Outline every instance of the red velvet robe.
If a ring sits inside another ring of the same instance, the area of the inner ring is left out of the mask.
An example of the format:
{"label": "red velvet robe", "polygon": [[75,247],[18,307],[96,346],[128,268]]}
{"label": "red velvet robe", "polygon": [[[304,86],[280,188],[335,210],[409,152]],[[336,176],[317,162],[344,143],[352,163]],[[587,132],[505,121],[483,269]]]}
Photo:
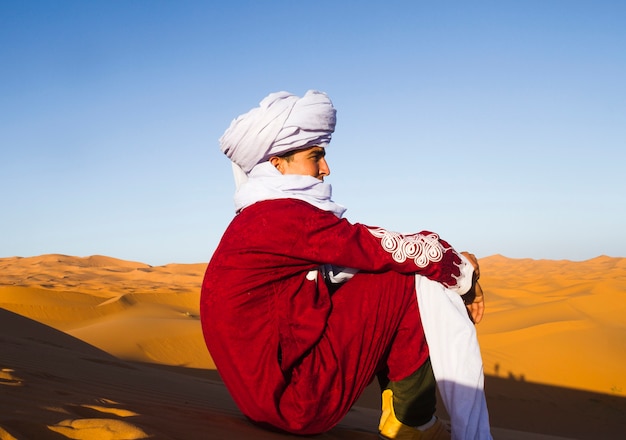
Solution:
{"label": "red velvet robe", "polygon": [[[340,421],[378,371],[385,368],[391,380],[399,380],[414,372],[429,357],[416,301],[414,274],[418,273],[454,288],[460,275],[461,258],[446,242],[429,232],[406,236],[349,222],[300,200],[280,199],[259,202],[247,207],[233,219],[209,263],[202,286],[201,317],[205,341],[222,378],[241,411],[254,422],[298,434],[313,434],[327,431]],[[359,273],[331,294],[320,272],[312,272],[327,264],[359,269]]]}

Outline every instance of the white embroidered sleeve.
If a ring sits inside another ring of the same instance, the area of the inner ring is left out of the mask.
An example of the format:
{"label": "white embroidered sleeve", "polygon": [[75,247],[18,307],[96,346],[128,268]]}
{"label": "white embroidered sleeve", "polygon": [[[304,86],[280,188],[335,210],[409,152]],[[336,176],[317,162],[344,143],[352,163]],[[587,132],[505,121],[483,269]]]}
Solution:
{"label": "white embroidered sleeve", "polygon": [[[403,263],[408,259],[412,260],[417,267],[424,268],[430,264],[440,262],[446,252],[452,249],[451,247],[445,247],[440,240],[439,236],[435,233],[406,235],[380,228],[369,228],[369,232],[374,236],[380,239],[381,245],[385,251],[391,254],[392,258],[399,263]],[[460,295],[467,293],[470,289],[472,285],[473,275],[473,266],[466,257],[461,254],[456,254],[461,258],[461,262],[459,266],[460,272],[459,277],[453,276],[457,283],[453,286],[445,286]]]}
{"label": "white embroidered sleeve", "polygon": [[447,249],[442,245],[437,234],[432,233],[428,235],[417,234],[413,235],[405,235],[395,232],[386,230],[382,228],[372,228],[368,231],[376,237],[380,238],[383,249],[391,254],[393,259],[399,263],[403,263],[408,259],[412,259],[416,266],[422,268],[427,266],[431,263],[440,262]]}

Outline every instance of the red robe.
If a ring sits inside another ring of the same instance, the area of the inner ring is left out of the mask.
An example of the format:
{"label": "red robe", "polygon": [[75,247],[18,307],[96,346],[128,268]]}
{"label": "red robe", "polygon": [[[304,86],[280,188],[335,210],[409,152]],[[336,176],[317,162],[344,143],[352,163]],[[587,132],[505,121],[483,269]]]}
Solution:
{"label": "red robe", "polygon": [[[246,208],[234,218],[224,234],[206,270],[201,297],[201,319],[205,340],[219,373],[241,411],[254,422],[298,434],[313,434],[327,431],[339,422],[378,372],[385,368],[391,380],[400,380],[417,370],[429,356],[421,325],[416,299],[414,274],[420,274],[454,288],[461,273],[461,258],[449,245],[435,234],[428,232],[406,236],[349,222],[300,200],[280,199],[258,202]],[[331,294],[319,269],[323,263],[359,269],[357,274]]]}

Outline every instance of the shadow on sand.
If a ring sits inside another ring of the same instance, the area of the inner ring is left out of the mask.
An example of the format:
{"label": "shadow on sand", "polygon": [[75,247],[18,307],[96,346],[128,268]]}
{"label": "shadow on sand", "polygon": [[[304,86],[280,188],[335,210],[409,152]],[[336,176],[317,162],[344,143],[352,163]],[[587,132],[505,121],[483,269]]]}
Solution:
{"label": "shadow on sand", "polygon": [[[215,371],[123,361],[66,334],[22,316],[0,309],[0,368],[6,377],[0,380],[2,395],[0,402],[0,439],[3,429],[18,438],[57,439],[65,438],[45,428],[66,419],[102,417],[105,409],[108,418],[116,418],[125,411],[137,414],[125,419],[159,439],[232,438],[283,439],[296,437],[262,431],[248,423],[239,413]],[[515,378],[487,376],[485,388],[492,427],[585,440],[626,438],[626,397],[570,389],[532,383]],[[357,402],[358,409],[352,414],[356,422],[374,420],[364,431],[348,419],[344,427],[319,437],[330,439],[374,438],[380,406],[378,384],[371,384]],[[447,414],[442,409],[438,415],[447,420]]]}
{"label": "shadow on sand", "polygon": [[[609,440],[626,438],[626,397],[527,382],[522,379],[486,376],[485,387],[487,402],[489,408],[491,425],[497,428],[583,440]],[[217,371],[156,365],[152,367],[221,382],[220,376]],[[355,406],[377,410],[380,410],[380,393],[377,383],[373,383],[365,391]],[[444,408],[440,408],[436,414],[443,419],[450,419]]]}
{"label": "shadow on sand", "polygon": [[[510,377],[485,376],[485,391],[490,417],[491,426],[532,433],[537,433],[582,440],[614,440],[626,438],[626,396],[612,395],[534,383]],[[379,407],[379,387],[370,385],[357,404],[373,408]],[[440,408],[437,413],[441,418],[449,419],[445,408]]]}

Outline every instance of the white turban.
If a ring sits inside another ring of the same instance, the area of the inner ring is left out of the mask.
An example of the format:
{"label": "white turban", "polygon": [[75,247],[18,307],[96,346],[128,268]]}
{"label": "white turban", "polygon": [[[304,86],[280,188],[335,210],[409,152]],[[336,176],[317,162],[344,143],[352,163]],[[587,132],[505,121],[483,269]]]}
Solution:
{"label": "white turban", "polygon": [[277,92],[269,95],[261,101],[259,106],[236,118],[220,139],[220,149],[247,175],[257,164],[267,161],[270,157],[283,154],[290,151],[315,146],[325,146],[330,142],[336,120],[336,111],[327,95],[318,91],[310,90],[301,98],[287,92]]}

